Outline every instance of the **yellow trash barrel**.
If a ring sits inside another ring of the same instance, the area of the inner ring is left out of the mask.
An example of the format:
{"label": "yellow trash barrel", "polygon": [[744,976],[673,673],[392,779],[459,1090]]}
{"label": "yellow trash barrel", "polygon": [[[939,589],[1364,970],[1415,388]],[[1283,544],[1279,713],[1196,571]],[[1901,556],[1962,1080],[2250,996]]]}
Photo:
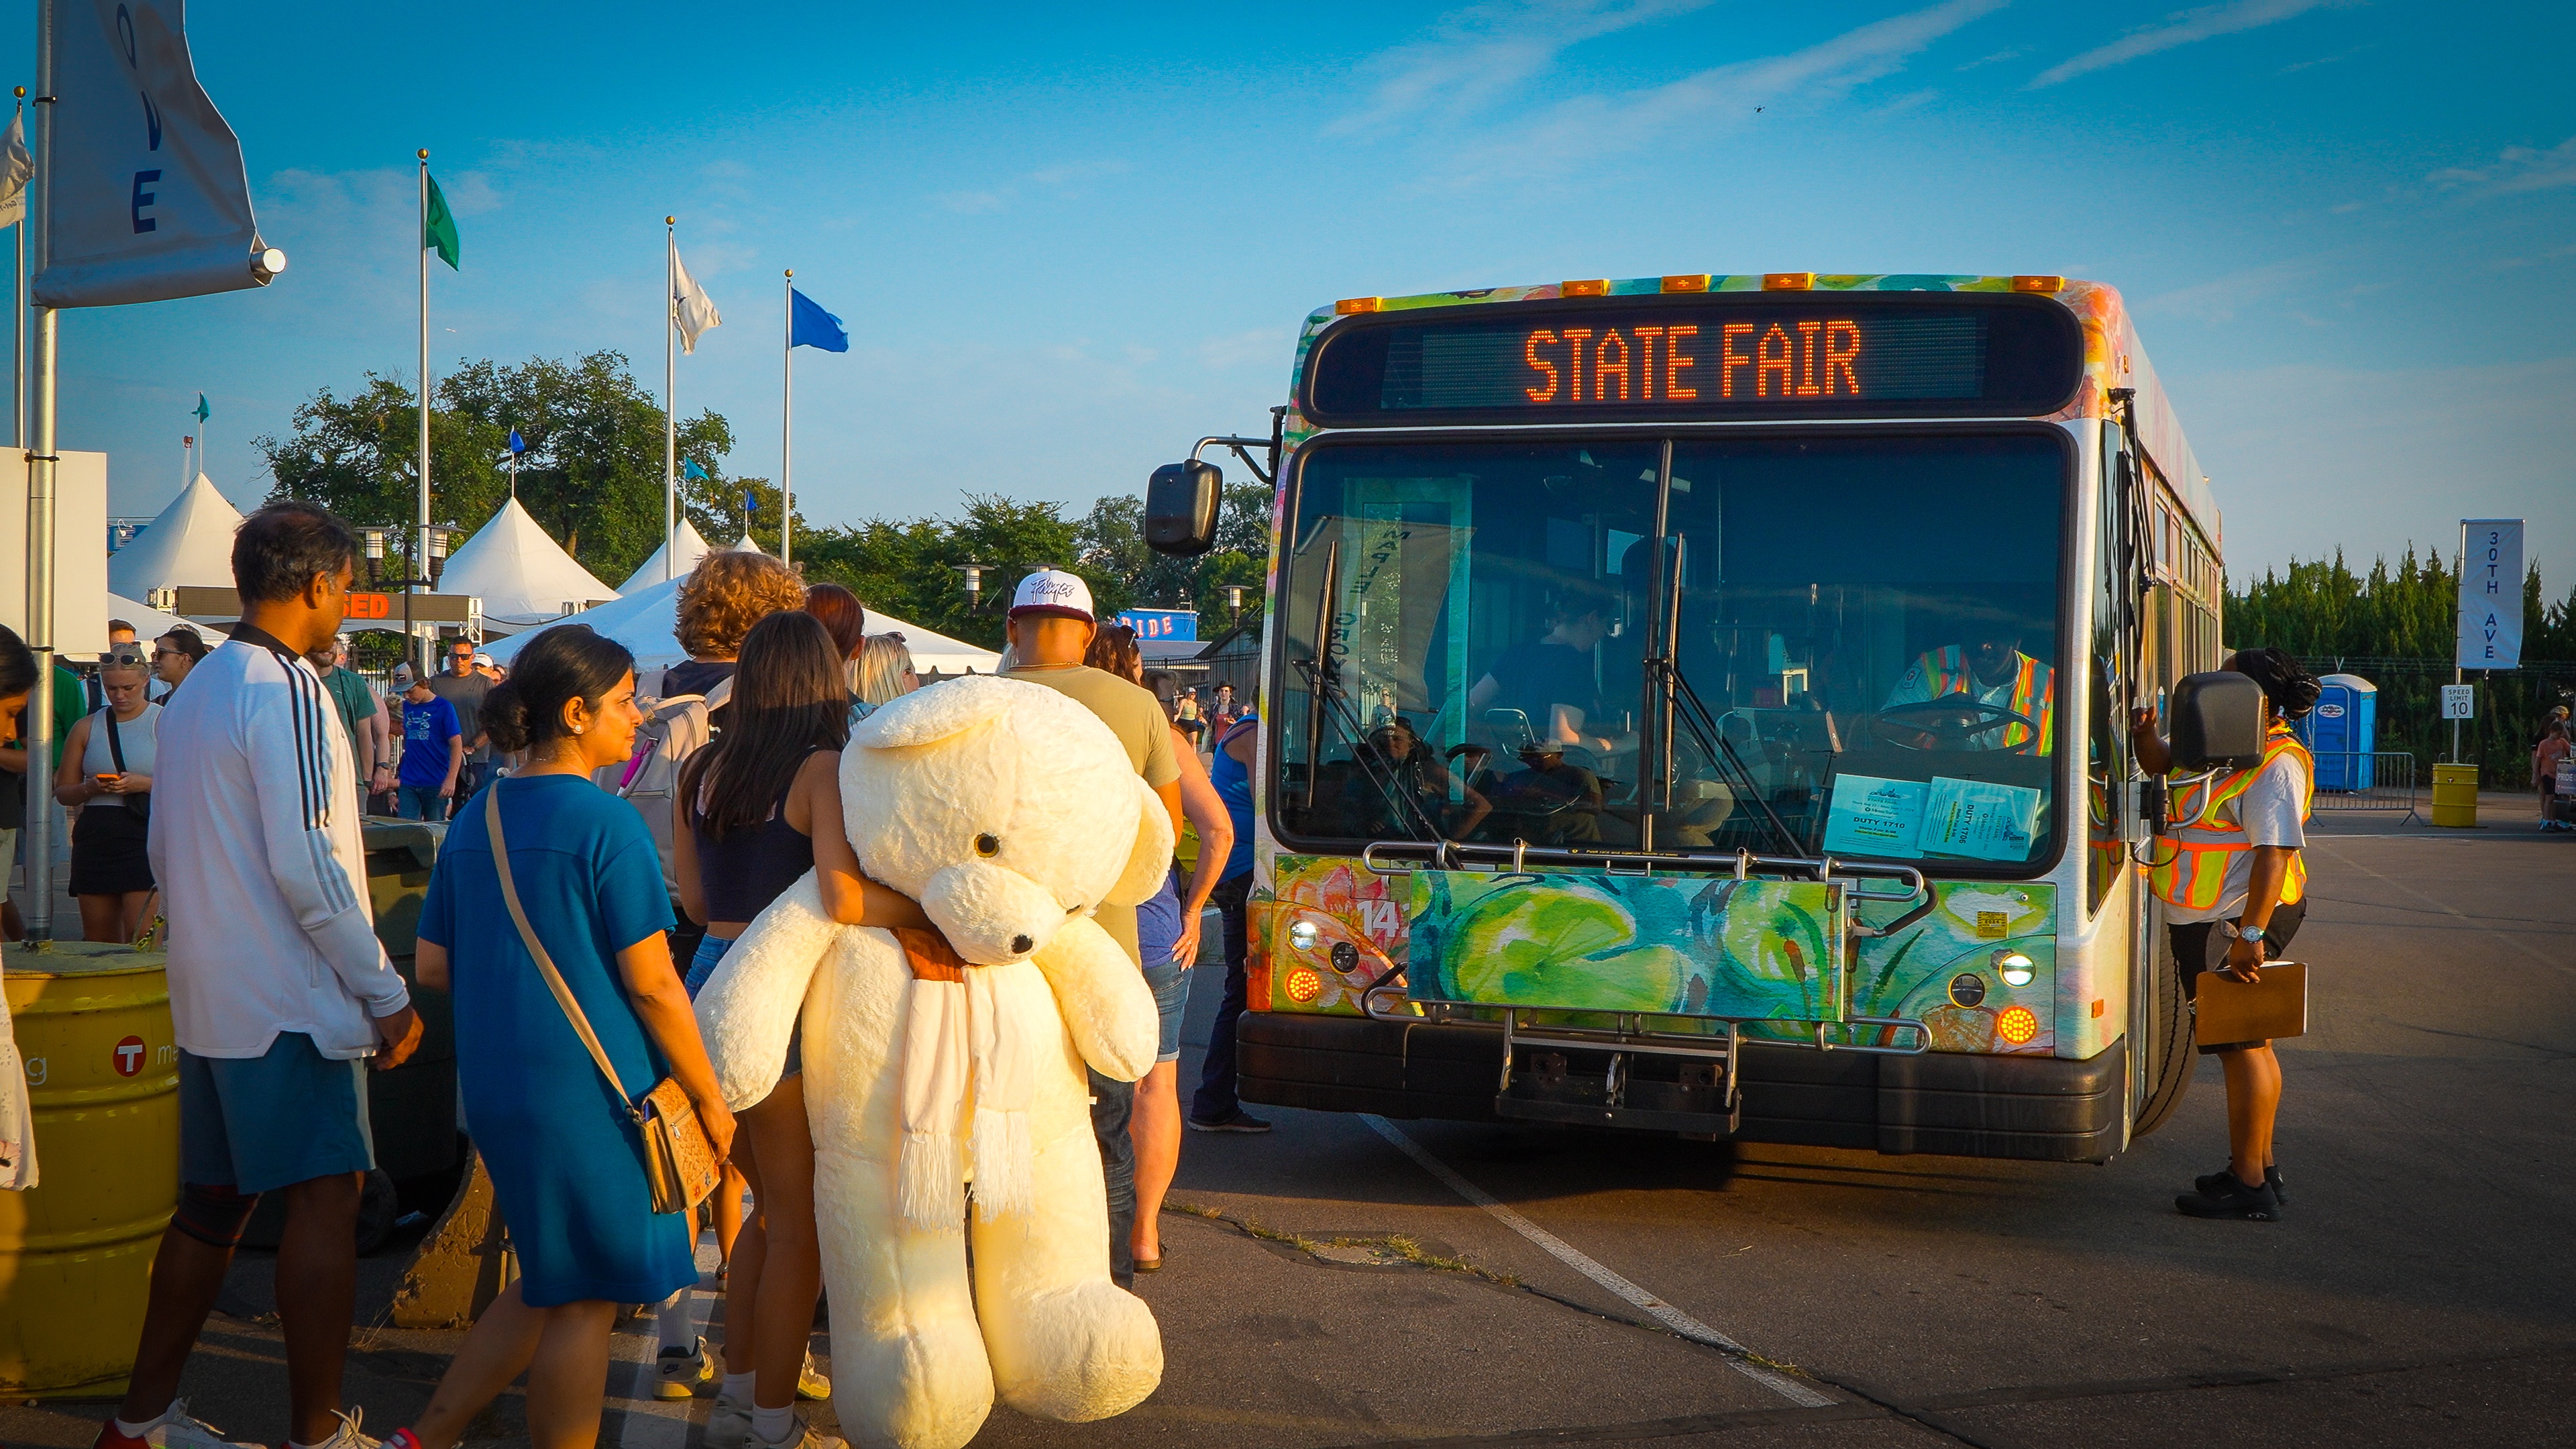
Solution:
{"label": "yellow trash barrel", "polygon": [[2479,766],[2472,764],[2436,764],[2432,766],[2431,824],[2438,827],[2475,828],[2477,824]]}
{"label": "yellow trash barrel", "polygon": [[31,1101],[39,1186],[27,1192],[0,1191],[0,1398],[51,1395],[121,1395],[130,1374],[157,1244],[176,1203],[178,1183],[178,1070],[163,954],[103,943],[69,942],[36,953],[17,943],[5,947],[5,992]]}

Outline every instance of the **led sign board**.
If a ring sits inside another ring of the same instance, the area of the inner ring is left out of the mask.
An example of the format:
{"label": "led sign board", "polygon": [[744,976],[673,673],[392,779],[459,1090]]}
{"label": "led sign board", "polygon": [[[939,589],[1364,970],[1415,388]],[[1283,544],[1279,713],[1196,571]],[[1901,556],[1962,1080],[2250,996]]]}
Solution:
{"label": "led sign board", "polygon": [[2083,339],[2072,313],[2052,300],[2011,296],[1755,293],[1498,304],[1365,315],[1337,324],[1311,350],[1300,396],[1305,416],[1327,426],[1407,426],[1427,423],[1926,416],[2036,416],[2055,411],[2070,399],[2081,373]]}

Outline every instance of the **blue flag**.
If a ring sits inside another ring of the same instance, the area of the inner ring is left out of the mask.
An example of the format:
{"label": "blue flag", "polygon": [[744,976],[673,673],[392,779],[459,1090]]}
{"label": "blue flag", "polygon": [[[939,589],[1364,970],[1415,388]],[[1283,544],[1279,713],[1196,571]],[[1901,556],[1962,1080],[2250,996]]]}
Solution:
{"label": "blue flag", "polygon": [[523,454],[527,449],[527,445],[519,432],[514,428],[509,432],[507,444],[508,451],[515,455]]}
{"label": "blue flag", "polygon": [[830,352],[845,353],[849,350],[849,340],[841,320],[828,312],[801,292],[791,288],[792,316],[790,347],[807,346]]}
{"label": "blue flag", "polygon": [[682,473],[683,478],[695,480],[706,480],[710,477],[703,468],[693,460],[683,460]]}
{"label": "blue flag", "polygon": [[743,504],[747,520],[756,515],[756,495],[747,489],[743,496],[744,502]]}

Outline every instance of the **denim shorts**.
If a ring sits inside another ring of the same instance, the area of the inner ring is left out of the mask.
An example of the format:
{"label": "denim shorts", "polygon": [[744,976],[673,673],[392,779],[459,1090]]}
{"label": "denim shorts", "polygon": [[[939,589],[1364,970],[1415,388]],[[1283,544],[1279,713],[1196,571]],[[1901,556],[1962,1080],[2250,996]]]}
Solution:
{"label": "denim shorts", "polygon": [[209,1058],[179,1051],[180,1179],[186,1183],[256,1194],[319,1178],[369,1170],[375,1166],[368,1112],[365,1059],[337,1060],[322,1056],[307,1033],[280,1033],[263,1056],[252,1058]]}
{"label": "denim shorts", "polygon": [[1180,964],[1167,961],[1162,964],[1144,966],[1143,973],[1158,1008],[1160,1029],[1157,1063],[1177,1062],[1180,1052],[1180,1040],[1190,987],[1190,970]]}
{"label": "denim shorts", "polygon": [[[692,1002],[696,999],[734,942],[709,935],[702,937],[684,977],[684,987]],[[792,1031],[780,1079],[801,1075],[801,1021]]]}

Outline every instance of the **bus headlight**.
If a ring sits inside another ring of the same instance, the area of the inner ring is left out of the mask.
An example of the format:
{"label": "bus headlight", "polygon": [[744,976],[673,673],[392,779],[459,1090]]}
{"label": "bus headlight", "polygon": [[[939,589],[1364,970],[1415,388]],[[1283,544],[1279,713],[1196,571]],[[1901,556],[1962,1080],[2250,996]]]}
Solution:
{"label": "bus headlight", "polygon": [[1291,926],[1289,936],[1292,946],[1301,951],[1312,951],[1318,943],[1320,932],[1314,921],[1301,919]]}
{"label": "bus headlight", "polygon": [[2035,963],[2025,954],[2011,949],[1999,949],[1991,956],[1991,963],[2002,980],[2012,987],[2028,986],[2035,976]]}

